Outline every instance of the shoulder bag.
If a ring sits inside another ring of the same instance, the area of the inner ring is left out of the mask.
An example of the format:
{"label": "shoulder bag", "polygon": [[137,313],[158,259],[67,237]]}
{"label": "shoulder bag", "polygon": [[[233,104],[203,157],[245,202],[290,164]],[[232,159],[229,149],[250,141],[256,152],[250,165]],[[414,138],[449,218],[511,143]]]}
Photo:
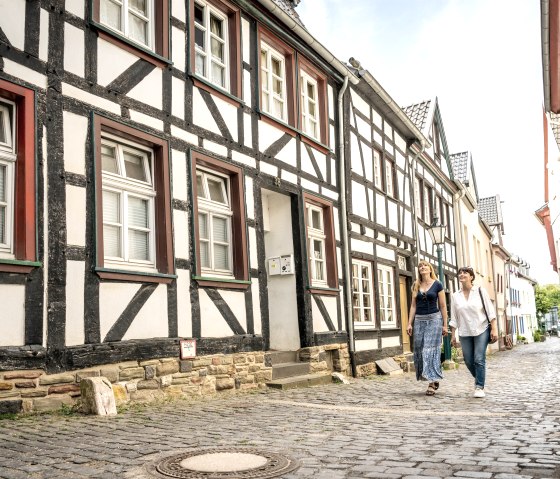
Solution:
{"label": "shoulder bag", "polygon": [[[480,286],[479,288],[479,292],[481,299],[483,309],[487,320],[489,324],[489,327],[491,327],[491,322],[488,315],[486,308],[485,303],[482,292],[482,288]],[[493,340],[490,337],[490,343],[492,344],[496,342],[497,340],[497,338]]]}

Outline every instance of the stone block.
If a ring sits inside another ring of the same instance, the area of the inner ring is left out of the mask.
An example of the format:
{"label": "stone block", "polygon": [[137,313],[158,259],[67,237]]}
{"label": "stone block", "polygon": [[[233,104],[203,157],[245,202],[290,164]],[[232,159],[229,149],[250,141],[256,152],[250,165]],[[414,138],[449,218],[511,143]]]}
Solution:
{"label": "stone block", "polygon": [[195,396],[199,396],[201,395],[201,391],[199,387],[198,386],[188,385],[190,386],[185,386],[181,388],[181,390],[185,395],[193,397]]}
{"label": "stone block", "polygon": [[402,375],[402,370],[399,364],[392,358],[387,358],[375,361],[376,365],[383,374],[389,374],[399,371]]}
{"label": "stone block", "polygon": [[219,357],[212,357],[211,359],[212,363],[210,363],[214,366],[220,365],[221,363],[221,357],[217,356]]}
{"label": "stone block", "polygon": [[23,398],[29,398],[44,397],[48,395],[47,390],[41,389],[35,389],[33,390],[22,390],[20,396]]}
{"label": "stone block", "polygon": [[139,365],[143,367],[150,366],[157,366],[160,362],[160,360],[156,359],[151,360],[139,361]]}
{"label": "stone block", "polygon": [[119,406],[128,402],[128,394],[125,385],[121,383],[117,384],[113,384],[112,387],[113,392],[116,406]]}
{"label": "stone block", "polygon": [[60,396],[37,398],[33,399],[33,410],[37,412],[53,411],[59,409],[64,405],[68,405],[69,406],[74,404],[74,401],[70,397],[65,395]]}
{"label": "stone block", "polygon": [[221,364],[226,365],[232,365],[233,363],[233,357],[231,356],[225,356],[221,358]]}
{"label": "stone block", "polygon": [[87,414],[104,415],[113,415],[117,414],[114,392],[111,384],[105,377],[94,377],[90,378],[84,378],[80,383],[80,388],[82,399],[82,406],[83,412]]}
{"label": "stone block", "polygon": [[177,360],[170,360],[172,361],[168,361],[162,362],[156,366],[156,371],[158,376],[163,376],[179,372],[179,361]]}
{"label": "stone block", "polygon": [[144,389],[146,390],[139,390],[135,392],[130,394],[131,400],[141,402],[151,402],[158,399],[163,399],[165,395],[161,390],[150,390]]}
{"label": "stone block", "polygon": [[247,363],[247,359],[246,355],[240,354],[235,354],[232,359],[234,364],[243,364]]}
{"label": "stone block", "polygon": [[310,363],[310,369],[312,373],[316,373],[330,370],[326,361],[320,361],[322,362]]}
{"label": "stone block", "polygon": [[183,373],[190,372],[192,371],[193,367],[193,361],[189,360],[181,360],[179,363],[179,372]]}
{"label": "stone block", "polygon": [[249,373],[253,373],[261,370],[262,369],[262,365],[255,364],[250,366],[249,365],[248,371]]}
{"label": "stone block", "polygon": [[202,394],[206,395],[209,394],[214,394],[216,391],[216,379],[212,377],[205,377],[204,380],[201,385],[201,390]]}
{"label": "stone block", "polygon": [[80,386],[77,384],[66,384],[62,385],[58,385],[50,386],[48,389],[48,394],[64,394],[79,393],[80,391]]}
{"label": "stone block", "polygon": [[23,389],[36,388],[37,386],[35,381],[33,380],[27,380],[23,381],[19,381],[15,382],[15,387],[18,388]]}
{"label": "stone block", "polygon": [[125,387],[128,393],[131,393],[137,391],[137,383],[133,381],[133,382],[124,383],[125,385]]}
{"label": "stone block", "polygon": [[99,377],[100,375],[100,371],[98,370],[85,370],[76,373],[76,382],[79,383],[82,379],[90,377]]}
{"label": "stone block", "polygon": [[119,368],[115,366],[111,366],[107,367],[102,367],[100,370],[100,376],[107,378],[111,383],[115,383],[119,381]]}
{"label": "stone block", "polygon": [[6,400],[4,401],[0,401],[0,414],[17,414],[23,411],[22,400]]}
{"label": "stone block", "polygon": [[198,371],[198,375],[201,377],[204,377],[208,375],[208,368],[203,368]]}
{"label": "stone block", "polygon": [[240,385],[240,389],[242,390],[246,390],[255,389],[259,388],[259,385],[255,383],[243,383]]}
{"label": "stone block", "polygon": [[15,371],[11,372],[6,372],[3,376],[5,380],[16,379],[35,379],[39,377],[43,374],[43,372],[35,371]]}
{"label": "stone block", "polygon": [[235,387],[235,380],[232,378],[221,378],[216,380],[215,390],[220,391],[230,389],[234,389]]}
{"label": "stone block", "polygon": [[156,366],[154,365],[146,365],[145,367],[144,365],[145,373],[145,379],[149,380],[155,378],[156,374]]}
{"label": "stone block", "polygon": [[12,398],[19,397],[20,395],[20,391],[15,389],[11,389],[13,390],[4,391],[0,391],[0,398]]}
{"label": "stone block", "polygon": [[198,360],[193,360],[193,368],[199,368],[209,366],[213,363],[212,362],[210,359],[196,359]]}
{"label": "stone block", "polygon": [[332,376],[333,382],[338,383],[346,384],[350,384],[350,381],[342,374],[338,372],[333,372],[331,376]]}
{"label": "stone block", "polygon": [[39,381],[39,385],[51,385],[60,384],[75,383],[75,375],[68,373],[60,373],[62,374],[40,376]]}
{"label": "stone block", "polygon": [[148,380],[142,380],[137,382],[137,390],[141,390],[148,389],[152,390],[159,389],[159,383],[157,379],[152,379]]}
{"label": "stone block", "polygon": [[0,382],[0,391],[8,391],[13,389],[14,388],[14,384],[10,382]]}
{"label": "stone block", "polygon": [[125,369],[138,367],[139,365],[138,361],[126,361],[118,364],[117,367],[120,369]]}
{"label": "stone block", "polygon": [[164,375],[166,376],[161,376],[159,379],[160,387],[162,388],[166,388],[170,386],[171,386],[173,378],[172,375]]}
{"label": "stone block", "polygon": [[173,385],[190,384],[192,383],[191,379],[187,377],[181,377],[177,378],[173,378],[172,383]]}
{"label": "stone block", "polygon": [[234,371],[232,367],[228,365],[213,365],[208,368],[209,373],[215,375],[220,375],[225,374],[229,375],[234,373]]}
{"label": "stone block", "polygon": [[119,373],[119,381],[127,381],[133,379],[144,379],[145,371],[143,367],[133,367],[131,368],[121,369]]}
{"label": "stone block", "polygon": [[272,380],[272,370],[271,369],[267,370],[256,371],[254,375],[255,379],[258,383],[261,383]]}

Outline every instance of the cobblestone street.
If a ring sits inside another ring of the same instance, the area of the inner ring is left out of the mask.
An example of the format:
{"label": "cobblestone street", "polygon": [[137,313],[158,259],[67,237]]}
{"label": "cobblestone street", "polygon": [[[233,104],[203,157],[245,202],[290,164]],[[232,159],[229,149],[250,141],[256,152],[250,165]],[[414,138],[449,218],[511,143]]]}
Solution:
{"label": "cobblestone street", "polygon": [[448,372],[436,397],[425,397],[425,383],[417,383],[412,375],[353,380],[350,385],[334,384],[327,386],[283,392],[274,390],[195,401],[183,401],[133,408],[114,417],[43,415],[0,421],[0,478],[109,478],[118,477],[140,479],[163,476],[149,472],[149,465],[158,459],[194,448],[250,447],[287,454],[300,461],[301,466],[285,478],[369,478],[458,477],[487,479],[560,478],[560,338],[553,337],[545,342],[518,346],[513,350],[494,354],[488,359],[487,395],[485,399],[472,399],[472,381],[463,365],[458,371]]}

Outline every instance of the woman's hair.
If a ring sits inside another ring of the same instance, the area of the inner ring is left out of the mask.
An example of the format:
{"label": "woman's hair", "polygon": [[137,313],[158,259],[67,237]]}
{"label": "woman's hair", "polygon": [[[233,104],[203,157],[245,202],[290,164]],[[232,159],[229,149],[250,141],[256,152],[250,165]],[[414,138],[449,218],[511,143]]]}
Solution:
{"label": "woman's hair", "polygon": [[419,270],[421,265],[427,265],[430,269],[430,278],[436,280],[437,280],[437,277],[434,270],[433,266],[428,262],[424,260],[420,260],[418,264],[418,275],[416,280],[413,285],[412,291],[413,295],[417,294],[420,287],[421,277]]}
{"label": "woman's hair", "polygon": [[473,282],[474,281],[476,276],[472,267],[468,266],[465,266],[458,269],[458,274],[462,272],[466,272],[471,278],[471,282]]}

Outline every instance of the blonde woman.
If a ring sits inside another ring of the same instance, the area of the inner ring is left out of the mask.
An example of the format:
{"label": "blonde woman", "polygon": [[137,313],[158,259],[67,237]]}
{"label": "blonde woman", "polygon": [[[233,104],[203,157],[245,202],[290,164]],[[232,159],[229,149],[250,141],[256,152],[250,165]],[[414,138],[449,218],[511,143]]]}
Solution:
{"label": "blonde woman", "polygon": [[433,396],[439,387],[439,380],[443,379],[441,367],[441,337],[447,335],[447,323],[448,319],[445,295],[443,286],[436,276],[432,265],[423,259],[418,265],[418,276],[413,286],[411,306],[409,313],[409,321],[407,332],[411,337],[414,331],[413,345],[415,370],[417,380],[425,380],[430,381],[425,395]]}

